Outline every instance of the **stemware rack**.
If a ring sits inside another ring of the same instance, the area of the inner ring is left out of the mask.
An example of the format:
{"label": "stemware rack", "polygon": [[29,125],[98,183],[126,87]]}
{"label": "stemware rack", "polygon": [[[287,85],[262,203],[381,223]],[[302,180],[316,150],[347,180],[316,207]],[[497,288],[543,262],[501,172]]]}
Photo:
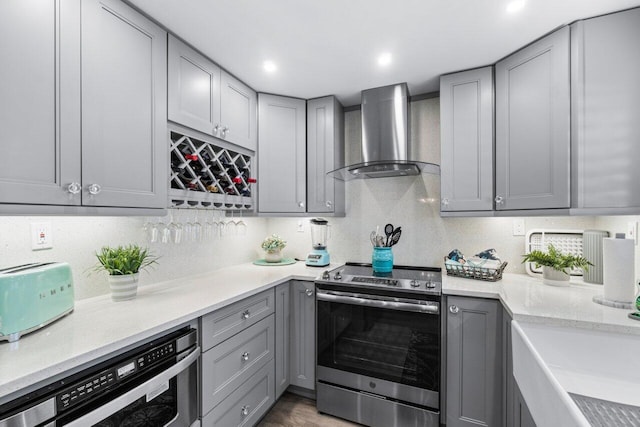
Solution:
{"label": "stemware rack", "polygon": [[253,209],[254,203],[253,185],[257,180],[251,176],[252,162],[252,155],[245,154],[190,136],[171,130],[169,139],[171,168],[170,172],[169,207],[178,207],[236,210],[242,209],[247,210]]}

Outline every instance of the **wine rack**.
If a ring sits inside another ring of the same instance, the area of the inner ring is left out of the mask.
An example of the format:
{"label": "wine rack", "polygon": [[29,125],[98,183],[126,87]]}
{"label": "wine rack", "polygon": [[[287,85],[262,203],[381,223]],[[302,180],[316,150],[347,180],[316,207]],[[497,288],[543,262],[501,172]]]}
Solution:
{"label": "wine rack", "polygon": [[251,176],[252,156],[234,151],[175,131],[170,131],[170,159],[171,163],[169,197],[170,207],[183,207],[236,210],[241,209],[253,209],[254,201],[252,185],[256,183],[256,179]]}

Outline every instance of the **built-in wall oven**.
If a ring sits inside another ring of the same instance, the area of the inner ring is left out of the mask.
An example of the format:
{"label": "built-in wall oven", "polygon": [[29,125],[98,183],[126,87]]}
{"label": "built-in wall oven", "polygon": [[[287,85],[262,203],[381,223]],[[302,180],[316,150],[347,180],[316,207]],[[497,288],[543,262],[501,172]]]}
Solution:
{"label": "built-in wall oven", "polygon": [[382,276],[374,274],[370,265],[347,263],[346,265],[325,273],[316,282],[317,326],[317,407],[319,411],[371,426],[440,426],[441,356],[442,321],[440,315],[441,277],[439,268],[394,267],[392,273]]}
{"label": "built-in wall oven", "polygon": [[0,427],[50,427],[59,426],[142,427],[154,426],[189,427],[198,425],[197,366],[200,349],[197,344],[197,330],[187,327],[170,333],[106,361],[4,404],[0,406]]}

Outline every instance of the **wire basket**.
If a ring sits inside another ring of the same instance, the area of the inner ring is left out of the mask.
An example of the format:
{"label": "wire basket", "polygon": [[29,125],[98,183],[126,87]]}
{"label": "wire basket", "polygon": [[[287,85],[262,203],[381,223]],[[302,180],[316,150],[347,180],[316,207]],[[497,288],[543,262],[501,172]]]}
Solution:
{"label": "wire basket", "polygon": [[447,264],[447,257],[444,257],[447,275],[471,279],[494,282],[502,279],[502,274],[508,263],[505,261],[497,268],[491,268],[462,265],[455,265]]}

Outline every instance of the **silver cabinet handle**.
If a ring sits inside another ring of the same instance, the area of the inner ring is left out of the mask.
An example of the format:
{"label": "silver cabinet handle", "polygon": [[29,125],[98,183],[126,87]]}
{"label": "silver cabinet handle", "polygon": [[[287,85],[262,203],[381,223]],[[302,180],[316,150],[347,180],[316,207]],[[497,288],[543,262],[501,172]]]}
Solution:
{"label": "silver cabinet handle", "polygon": [[213,131],[212,133],[217,136],[219,134],[220,130],[220,126],[221,125],[217,124],[213,127]]}
{"label": "silver cabinet handle", "polygon": [[243,405],[241,409],[241,414],[243,417],[248,415],[249,414],[249,410],[250,406],[248,405]]}
{"label": "silver cabinet handle", "polygon": [[225,126],[221,129],[222,137],[225,138],[226,138],[227,134],[228,133],[230,132],[229,128],[226,126]]}
{"label": "silver cabinet handle", "polygon": [[504,202],[504,198],[501,196],[496,196],[495,199],[496,204],[502,204]]}
{"label": "silver cabinet handle", "polygon": [[298,205],[300,208],[304,208],[305,205],[303,201],[299,201],[298,204]]}
{"label": "silver cabinet handle", "polygon": [[449,204],[450,203],[448,198],[443,198],[441,202],[443,206],[448,206]]}
{"label": "silver cabinet handle", "polygon": [[314,295],[314,291],[310,289],[306,289],[305,292],[308,297],[310,297]]}
{"label": "silver cabinet handle", "polygon": [[242,353],[241,358],[242,361],[248,361],[250,356],[250,353],[245,351],[246,352]]}
{"label": "silver cabinet handle", "polygon": [[327,208],[331,208],[333,204],[331,201],[326,201],[326,204],[325,204]]}
{"label": "silver cabinet handle", "polygon": [[250,312],[249,310],[245,310],[242,314],[242,319],[248,319],[250,316]]}
{"label": "silver cabinet handle", "polygon": [[455,314],[457,314],[459,311],[459,307],[458,307],[455,305],[451,305],[449,308],[450,313]]}
{"label": "silver cabinet handle", "polygon": [[80,193],[82,187],[81,186],[78,182],[71,182],[67,187],[68,194],[69,193],[74,195]]}
{"label": "silver cabinet handle", "polygon": [[101,191],[101,186],[98,184],[90,184],[88,187],[88,192],[92,195],[96,195],[100,193]]}

